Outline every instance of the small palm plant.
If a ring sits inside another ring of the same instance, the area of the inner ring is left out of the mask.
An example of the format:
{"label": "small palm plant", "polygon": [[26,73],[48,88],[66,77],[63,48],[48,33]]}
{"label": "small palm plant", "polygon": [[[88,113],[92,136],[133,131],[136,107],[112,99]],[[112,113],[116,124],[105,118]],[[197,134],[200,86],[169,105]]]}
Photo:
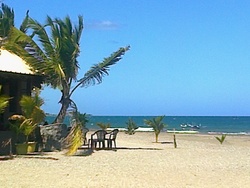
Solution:
{"label": "small palm plant", "polygon": [[225,142],[226,134],[222,134],[221,137],[217,137],[219,136],[215,137],[220,143],[221,144],[223,144],[224,140]]}
{"label": "small palm plant", "polygon": [[155,133],[155,137],[156,143],[158,142],[158,138],[160,133],[163,129],[166,126],[168,126],[161,121],[163,120],[165,116],[159,116],[157,117],[156,117],[151,120],[144,120],[144,122],[148,125],[152,127]]}
{"label": "small palm plant", "polygon": [[33,91],[31,96],[27,96],[23,95],[19,103],[21,107],[23,115],[12,115],[9,119],[9,121],[13,130],[17,133],[17,135],[21,133],[21,134],[25,135],[27,144],[29,137],[33,132],[37,125],[43,121],[45,117],[45,114],[41,107],[44,103],[43,99],[39,97],[40,91],[37,87]]}
{"label": "small palm plant", "polygon": [[102,123],[98,122],[97,124],[96,122],[97,126],[99,126],[102,130],[106,130],[106,129],[111,127],[110,123]]}
{"label": "small palm plant", "polygon": [[125,133],[131,135],[135,134],[135,130],[138,129],[138,128],[135,122],[130,118],[129,119],[127,123],[126,121],[127,127],[127,131],[125,131]]}

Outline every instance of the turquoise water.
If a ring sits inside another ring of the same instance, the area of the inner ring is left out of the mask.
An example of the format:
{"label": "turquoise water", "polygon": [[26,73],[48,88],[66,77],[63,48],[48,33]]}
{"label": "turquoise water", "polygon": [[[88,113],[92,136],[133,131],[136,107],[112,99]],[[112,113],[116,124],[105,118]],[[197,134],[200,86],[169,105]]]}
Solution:
{"label": "turquoise water", "polygon": [[[166,116],[163,121],[167,126],[166,130],[171,130],[175,129],[178,130],[182,130],[180,124],[185,124],[200,125],[200,129],[197,130],[201,133],[205,133],[214,132],[218,133],[239,134],[246,134],[250,135],[250,116],[234,116],[236,117],[230,116]],[[138,126],[143,127],[149,127],[144,123],[144,119],[151,119],[155,117],[153,116],[88,116],[89,123],[88,121],[87,128],[95,130],[100,128],[95,124],[99,122],[106,123],[110,123],[112,127],[127,128],[126,121],[127,123],[130,117]],[[53,121],[54,117],[49,116],[45,119],[50,123]],[[70,120],[68,116],[65,120],[66,125],[70,125]]]}

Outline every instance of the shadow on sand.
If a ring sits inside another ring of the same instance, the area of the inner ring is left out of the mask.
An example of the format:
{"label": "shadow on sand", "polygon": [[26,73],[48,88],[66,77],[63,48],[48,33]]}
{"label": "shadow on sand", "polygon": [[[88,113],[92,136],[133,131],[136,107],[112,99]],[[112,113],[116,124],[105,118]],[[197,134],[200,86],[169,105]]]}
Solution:
{"label": "shadow on sand", "polygon": [[153,148],[137,147],[118,147],[116,148],[98,148],[94,149],[88,148],[84,149],[82,148],[78,150],[74,156],[88,156],[92,155],[95,151],[113,151],[115,152],[119,150],[150,150],[148,151],[153,150],[163,150],[159,148]]}
{"label": "shadow on sand", "polygon": [[[73,156],[89,156],[96,151],[101,151],[99,150],[106,151],[113,151],[115,152],[119,150],[150,150],[148,151],[153,150],[163,150],[160,148],[142,147],[124,147],[108,148],[97,148],[93,149],[89,148],[84,147],[86,148],[79,148],[75,155]],[[162,141],[160,142],[154,142],[152,143],[159,144],[174,144],[174,142],[170,141]]]}

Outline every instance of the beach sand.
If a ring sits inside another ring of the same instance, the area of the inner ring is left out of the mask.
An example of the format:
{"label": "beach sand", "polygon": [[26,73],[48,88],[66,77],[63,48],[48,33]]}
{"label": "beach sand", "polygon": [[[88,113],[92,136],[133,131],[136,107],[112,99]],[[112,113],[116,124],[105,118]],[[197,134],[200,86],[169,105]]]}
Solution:
{"label": "beach sand", "polygon": [[[178,148],[175,149],[173,145],[173,134],[167,133],[161,133],[159,137],[159,143],[154,143],[155,138],[153,132],[138,132],[133,135],[128,135],[123,132],[119,132],[117,139],[117,150],[98,150],[87,156],[65,156],[62,152],[44,153],[43,157],[52,157],[59,160],[17,157],[12,160],[0,161],[0,188],[32,188],[36,187],[47,188],[86,188],[114,187],[135,188],[141,187],[148,188],[211,188],[215,187],[226,188],[250,188],[250,136],[227,136],[225,142],[221,145],[214,137],[214,135],[186,135],[176,134]],[[35,156],[34,157],[38,157],[42,155]]]}

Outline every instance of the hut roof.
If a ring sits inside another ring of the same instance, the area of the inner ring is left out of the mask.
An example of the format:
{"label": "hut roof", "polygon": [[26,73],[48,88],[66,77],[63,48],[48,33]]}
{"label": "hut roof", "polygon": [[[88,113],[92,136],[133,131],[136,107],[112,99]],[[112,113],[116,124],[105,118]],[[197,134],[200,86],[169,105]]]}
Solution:
{"label": "hut roof", "polygon": [[0,71],[9,72],[25,74],[34,74],[36,73],[32,72],[30,66],[28,66],[26,62],[18,56],[6,50],[0,49]]}

